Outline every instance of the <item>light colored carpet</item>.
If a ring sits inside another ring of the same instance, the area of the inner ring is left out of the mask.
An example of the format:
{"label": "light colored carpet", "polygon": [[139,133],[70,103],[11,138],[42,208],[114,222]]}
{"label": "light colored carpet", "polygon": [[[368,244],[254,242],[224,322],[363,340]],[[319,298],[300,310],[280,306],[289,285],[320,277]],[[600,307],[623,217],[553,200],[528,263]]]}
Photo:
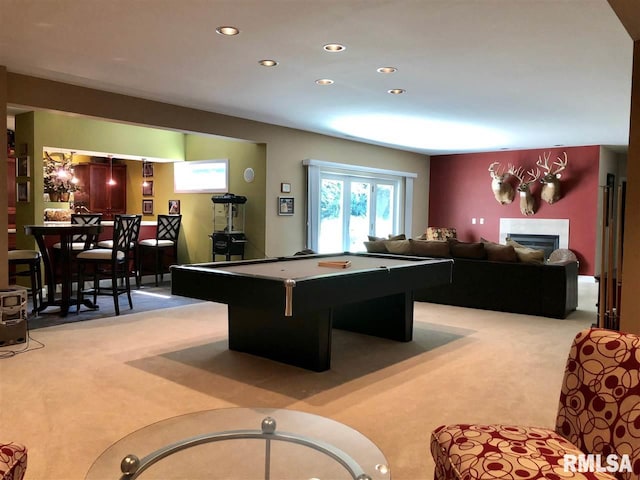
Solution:
{"label": "light colored carpet", "polygon": [[581,280],[579,310],[564,320],[416,303],[414,342],[401,343],[339,331],[334,332],[332,370],[319,374],[226,349],[226,305],[204,303],[32,330],[31,336],[46,346],[0,361],[0,440],[21,442],[29,447],[28,480],[82,480],[94,461],[108,446],[135,430],[167,418],[196,411],[235,406],[288,408],[322,415],[351,426],[370,438],[386,454],[393,480],[432,479],[433,464],[429,451],[430,430],[446,422],[499,422],[553,427],[566,355],[574,334],[595,321],[596,284]]}

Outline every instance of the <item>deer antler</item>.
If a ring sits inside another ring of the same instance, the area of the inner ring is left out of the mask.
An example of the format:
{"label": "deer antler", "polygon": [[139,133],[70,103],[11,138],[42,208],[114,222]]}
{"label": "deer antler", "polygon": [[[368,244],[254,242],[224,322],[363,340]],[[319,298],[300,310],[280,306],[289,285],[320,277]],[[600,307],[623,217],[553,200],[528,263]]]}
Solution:
{"label": "deer antler", "polygon": [[564,162],[558,155],[556,163],[554,161],[554,165],[558,166],[559,168],[553,172],[554,175],[557,174],[566,168],[568,161],[567,155],[565,151],[564,154]]}
{"label": "deer antler", "polygon": [[534,173],[533,167],[532,169],[527,172],[530,178],[526,183],[532,183],[536,181],[537,181],[540,176],[540,171],[537,167]]}
{"label": "deer antler", "polygon": [[517,178],[521,184],[523,182],[523,178],[524,170],[522,167],[515,168],[513,165],[509,164],[509,166],[508,173],[513,176]]}
{"label": "deer antler", "polygon": [[549,159],[550,159],[551,154],[549,151],[549,154],[544,153],[544,163],[542,160],[539,155],[539,159],[536,163],[537,166],[541,168],[546,172],[544,173],[549,173],[550,169],[549,165],[548,164]]}
{"label": "deer antler", "polygon": [[[501,175],[500,171],[501,169],[500,162],[495,162],[491,163],[488,169],[492,177]],[[498,170],[495,169],[494,165],[499,165]]]}

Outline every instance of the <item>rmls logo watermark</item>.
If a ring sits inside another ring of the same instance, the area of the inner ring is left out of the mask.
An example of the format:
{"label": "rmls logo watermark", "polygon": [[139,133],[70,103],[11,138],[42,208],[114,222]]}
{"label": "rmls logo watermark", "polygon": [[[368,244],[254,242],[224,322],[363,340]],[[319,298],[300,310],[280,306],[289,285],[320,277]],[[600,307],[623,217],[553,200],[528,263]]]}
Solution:
{"label": "rmls logo watermark", "polygon": [[581,454],[577,455],[571,454],[564,454],[564,472],[577,472],[581,473],[590,472],[607,472],[611,473],[620,472],[633,472],[629,455],[625,454],[621,455],[611,454],[605,456],[598,454]]}

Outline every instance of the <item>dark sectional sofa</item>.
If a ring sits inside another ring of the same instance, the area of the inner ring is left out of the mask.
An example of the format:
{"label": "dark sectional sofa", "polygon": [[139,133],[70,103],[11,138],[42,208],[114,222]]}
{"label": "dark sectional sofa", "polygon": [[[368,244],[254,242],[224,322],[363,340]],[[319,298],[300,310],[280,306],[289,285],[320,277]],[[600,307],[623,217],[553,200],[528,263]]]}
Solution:
{"label": "dark sectional sofa", "polygon": [[574,261],[547,263],[532,260],[539,253],[511,245],[499,245],[493,242],[463,242],[452,240],[445,242],[412,240],[366,241],[367,250],[380,252],[384,248],[387,253],[405,255],[435,257],[450,257],[454,259],[451,283],[415,292],[414,300],[419,301],[556,318],[564,318],[577,308],[578,296],[578,263]]}
{"label": "dark sectional sofa", "polygon": [[453,266],[452,283],[415,292],[414,299],[418,301],[525,314],[557,318],[564,318],[577,308],[578,290],[578,263],[573,261],[550,264],[539,264],[455,258]]}

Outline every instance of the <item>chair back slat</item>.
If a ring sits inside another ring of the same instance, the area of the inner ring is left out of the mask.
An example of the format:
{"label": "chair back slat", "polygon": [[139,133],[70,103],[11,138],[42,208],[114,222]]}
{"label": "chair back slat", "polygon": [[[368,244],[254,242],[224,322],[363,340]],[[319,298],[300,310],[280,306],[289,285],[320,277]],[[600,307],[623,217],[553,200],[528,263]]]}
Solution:
{"label": "chair back slat", "polygon": [[[582,331],[575,337],[567,360],[556,422],[556,432],[586,453],[601,455],[604,459],[609,455],[616,455],[619,461],[624,453],[629,455],[631,465],[637,469],[640,464],[640,443],[639,439],[640,411],[640,336],[610,330],[594,328]],[[637,473],[616,472],[616,477],[622,480],[638,479]]]}
{"label": "chair back slat", "polygon": [[176,215],[158,215],[157,220],[156,240],[169,240],[177,244],[181,222],[181,213]]}

